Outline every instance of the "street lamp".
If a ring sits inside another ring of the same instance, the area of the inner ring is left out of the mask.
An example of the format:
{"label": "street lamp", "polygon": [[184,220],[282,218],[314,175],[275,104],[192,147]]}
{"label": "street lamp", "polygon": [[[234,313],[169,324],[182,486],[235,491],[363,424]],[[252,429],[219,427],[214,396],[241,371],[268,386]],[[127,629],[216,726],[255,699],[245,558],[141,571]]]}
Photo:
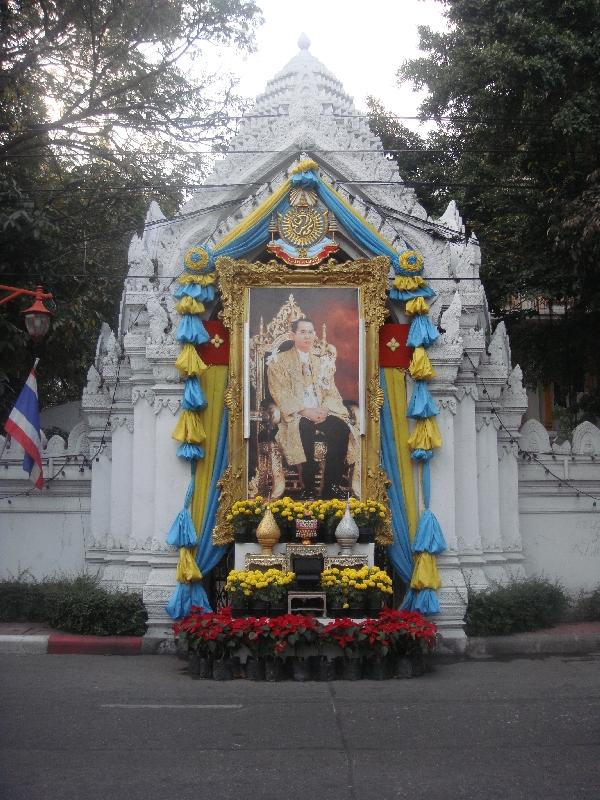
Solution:
{"label": "street lamp", "polygon": [[40,341],[48,332],[50,327],[52,312],[44,305],[43,300],[53,300],[52,293],[45,293],[42,286],[38,285],[35,291],[28,290],[6,285],[0,284],[0,290],[7,291],[8,295],[0,299],[0,306],[20,296],[27,296],[34,297],[34,303],[29,307],[20,313],[23,314],[26,328],[29,334],[34,341]]}

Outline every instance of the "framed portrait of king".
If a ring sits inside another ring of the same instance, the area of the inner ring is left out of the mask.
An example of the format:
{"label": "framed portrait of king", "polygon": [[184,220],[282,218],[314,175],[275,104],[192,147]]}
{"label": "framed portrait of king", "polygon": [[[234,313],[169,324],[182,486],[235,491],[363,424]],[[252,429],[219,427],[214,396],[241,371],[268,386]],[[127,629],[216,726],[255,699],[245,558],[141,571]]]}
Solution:
{"label": "framed portrait of king", "polygon": [[383,397],[379,383],[378,336],[386,314],[385,302],[389,265],[386,258],[361,259],[340,264],[330,261],[316,269],[294,269],[273,260],[265,265],[220,257],[216,264],[223,308],[222,317],[230,332],[230,372],[225,401],[229,411],[229,467],[223,482],[222,501],[226,504],[257,495],[272,499],[286,495],[298,499],[382,497],[385,479],[379,465],[379,415]]}

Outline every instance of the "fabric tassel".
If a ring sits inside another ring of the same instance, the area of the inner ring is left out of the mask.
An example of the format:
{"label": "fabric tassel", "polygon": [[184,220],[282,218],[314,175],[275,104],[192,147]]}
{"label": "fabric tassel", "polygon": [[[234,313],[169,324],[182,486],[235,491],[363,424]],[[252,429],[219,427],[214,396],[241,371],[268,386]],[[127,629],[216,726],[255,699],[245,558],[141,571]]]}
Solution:
{"label": "fabric tassel", "polygon": [[389,295],[391,299],[405,302],[418,297],[423,297],[430,298],[434,296],[436,292],[428,285],[412,290],[399,290],[392,287],[390,290]]}
{"label": "fabric tassel", "polygon": [[193,444],[200,444],[204,442],[206,435],[202,422],[200,414],[194,411],[183,410],[180,415],[176,426],[172,434],[172,438],[178,441]]}
{"label": "fabric tassel", "polygon": [[425,450],[417,448],[411,452],[410,456],[412,460],[417,461],[425,462],[430,460],[433,456],[433,450]]}
{"label": "fabric tassel", "polygon": [[193,606],[202,608],[205,612],[210,612],[213,610],[209,602],[207,594],[201,581],[196,581],[191,584],[190,585],[191,605]]}
{"label": "fabric tassel", "polygon": [[197,345],[203,344],[211,338],[204,327],[202,320],[196,315],[185,314],[181,317],[176,336],[177,341],[181,342],[190,343]]}
{"label": "fabric tassel", "polygon": [[410,328],[409,334],[406,342],[407,346],[415,348],[421,346],[427,348],[439,338],[439,333],[437,329],[426,315],[418,315],[413,318]]}
{"label": "fabric tassel", "polygon": [[186,616],[190,613],[192,606],[190,584],[184,583],[179,583],[176,587],[172,595],[165,607],[165,609],[172,619],[176,620]]}
{"label": "fabric tassel", "polygon": [[185,582],[188,583],[199,580],[203,577],[202,576],[194,557],[194,555],[190,549],[186,547],[181,547],[176,573],[176,580],[181,583]]}
{"label": "fabric tassel", "polygon": [[191,274],[185,273],[179,276],[177,280],[180,285],[193,284],[201,286],[208,286],[215,282],[216,278],[215,272],[203,275]]}
{"label": "fabric tassel", "polygon": [[187,507],[178,514],[173,523],[166,538],[166,543],[172,546],[179,547],[194,547],[197,542],[197,536],[190,513]]}
{"label": "fabric tassel", "polygon": [[435,416],[439,414],[439,409],[432,397],[428,389],[425,381],[416,381],[414,385],[413,391],[407,414],[408,417],[417,419]]}
{"label": "fabric tassel", "polygon": [[414,589],[426,589],[424,588],[436,589],[440,588],[441,582],[437,568],[435,557],[429,553],[421,552],[415,556],[415,563],[411,580],[410,587]]}
{"label": "fabric tassel", "polygon": [[178,357],[175,363],[176,368],[187,377],[201,374],[207,367],[199,356],[193,344],[184,344]]}
{"label": "fabric tassel", "polygon": [[428,314],[430,309],[428,305],[423,297],[417,297],[407,302],[405,308],[406,314],[409,316],[425,314]]}
{"label": "fabric tassel", "polygon": [[426,552],[432,554],[437,554],[441,553],[447,549],[447,545],[438,521],[434,514],[428,508],[422,514],[412,546],[413,552]]}
{"label": "fabric tassel", "polygon": [[204,458],[206,450],[198,445],[185,442],[180,445],[177,450],[176,455],[180,458],[190,461],[195,461]]}
{"label": "fabric tassel", "polygon": [[191,314],[195,315],[200,314],[205,310],[205,305],[192,297],[186,295],[176,304],[176,310],[180,315],[187,314]]}
{"label": "fabric tassel", "polygon": [[416,380],[427,380],[435,377],[435,371],[432,366],[424,347],[418,347],[414,349],[412,358],[409,367],[409,371],[412,378]]}
{"label": "fabric tassel", "polygon": [[420,276],[409,277],[407,276],[398,276],[394,278],[393,285],[397,290],[404,291],[413,291],[427,286],[426,281]]}
{"label": "fabric tassel", "polygon": [[410,449],[418,449],[429,450],[441,447],[442,441],[438,426],[434,418],[428,418],[426,419],[418,419],[413,432],[407,442]]}
{"label": "fabric tassel", "polygon": [[206,407],[207,403],[201,384],[197,376],[194,376],[186,379],[182,402],[182,408],[189,410],[200,410]]}
{"label": "fabric tassel", "polygon": [[401,610],[416,611],[424,615],[431,615],[440,613],[439,601],[435,591],[431,589],[423,589],[419,591],[409,589],[401,606]]}
{"label": "fabric tassel", "polygon": [[178,285],[173,292],[173,296],[177,298],[182,298],[189,297],[198,301],[204,301],[211,302],[214,298],[215,290],[213,285],[207,286],[202,286],[195,284]]}

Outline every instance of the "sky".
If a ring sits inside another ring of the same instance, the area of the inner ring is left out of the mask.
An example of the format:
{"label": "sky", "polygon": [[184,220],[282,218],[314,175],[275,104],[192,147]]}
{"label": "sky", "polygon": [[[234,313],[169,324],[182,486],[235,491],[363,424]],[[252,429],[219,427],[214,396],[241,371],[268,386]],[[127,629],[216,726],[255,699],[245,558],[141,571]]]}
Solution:
{"label": "sky", "polygon": [[[387,109],[398,115],[414,116],[424,95],[413,91],[409,85],[398,88],[395,73],[404,60],[419,57],[417,25],[425,25],[437,30],[444,30],[443,5],[435,0],[315,0],[293,3],[288,0],[257,0],[266,22],[257,31],[257,51],[249,56],[228,59],[228,67],[242,76],[238,89],[240,94],[253,98],[263,91],[267,82],[298,52],[297,40],[303,31],[311,41],[310,51],[339,79],[359,110],[365,110],[365,99],[369,93],[379,98]],[[409,126],[418,129],[418,122]]]}

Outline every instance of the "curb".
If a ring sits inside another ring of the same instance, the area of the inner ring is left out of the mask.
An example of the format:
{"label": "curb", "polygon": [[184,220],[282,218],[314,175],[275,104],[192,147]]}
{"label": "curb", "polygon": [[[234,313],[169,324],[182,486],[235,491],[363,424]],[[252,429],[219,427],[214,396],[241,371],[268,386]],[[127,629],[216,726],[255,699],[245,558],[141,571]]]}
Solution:
{"label": "curb", "polygon": [[142,647],[142,637],[90,636],[82,636],[66,634],[52,634],[48,636],[47,649],[47,654],[128,655],[137,655],[141,653]]}
{"label": "curb", "polygon": [[561,635],[526,633],[528,634],[513,634],[509,636],[475,637],[468,639],[464,656],[471,659],[516,656],[526,657],[540,655],[578,655],[600,653],[600,633],[594,633]]}
{"label": "curb", "polygon": [[0,635],[0,653],[5,654],[32,655],[39,655],[47,653],[49,635]]}

